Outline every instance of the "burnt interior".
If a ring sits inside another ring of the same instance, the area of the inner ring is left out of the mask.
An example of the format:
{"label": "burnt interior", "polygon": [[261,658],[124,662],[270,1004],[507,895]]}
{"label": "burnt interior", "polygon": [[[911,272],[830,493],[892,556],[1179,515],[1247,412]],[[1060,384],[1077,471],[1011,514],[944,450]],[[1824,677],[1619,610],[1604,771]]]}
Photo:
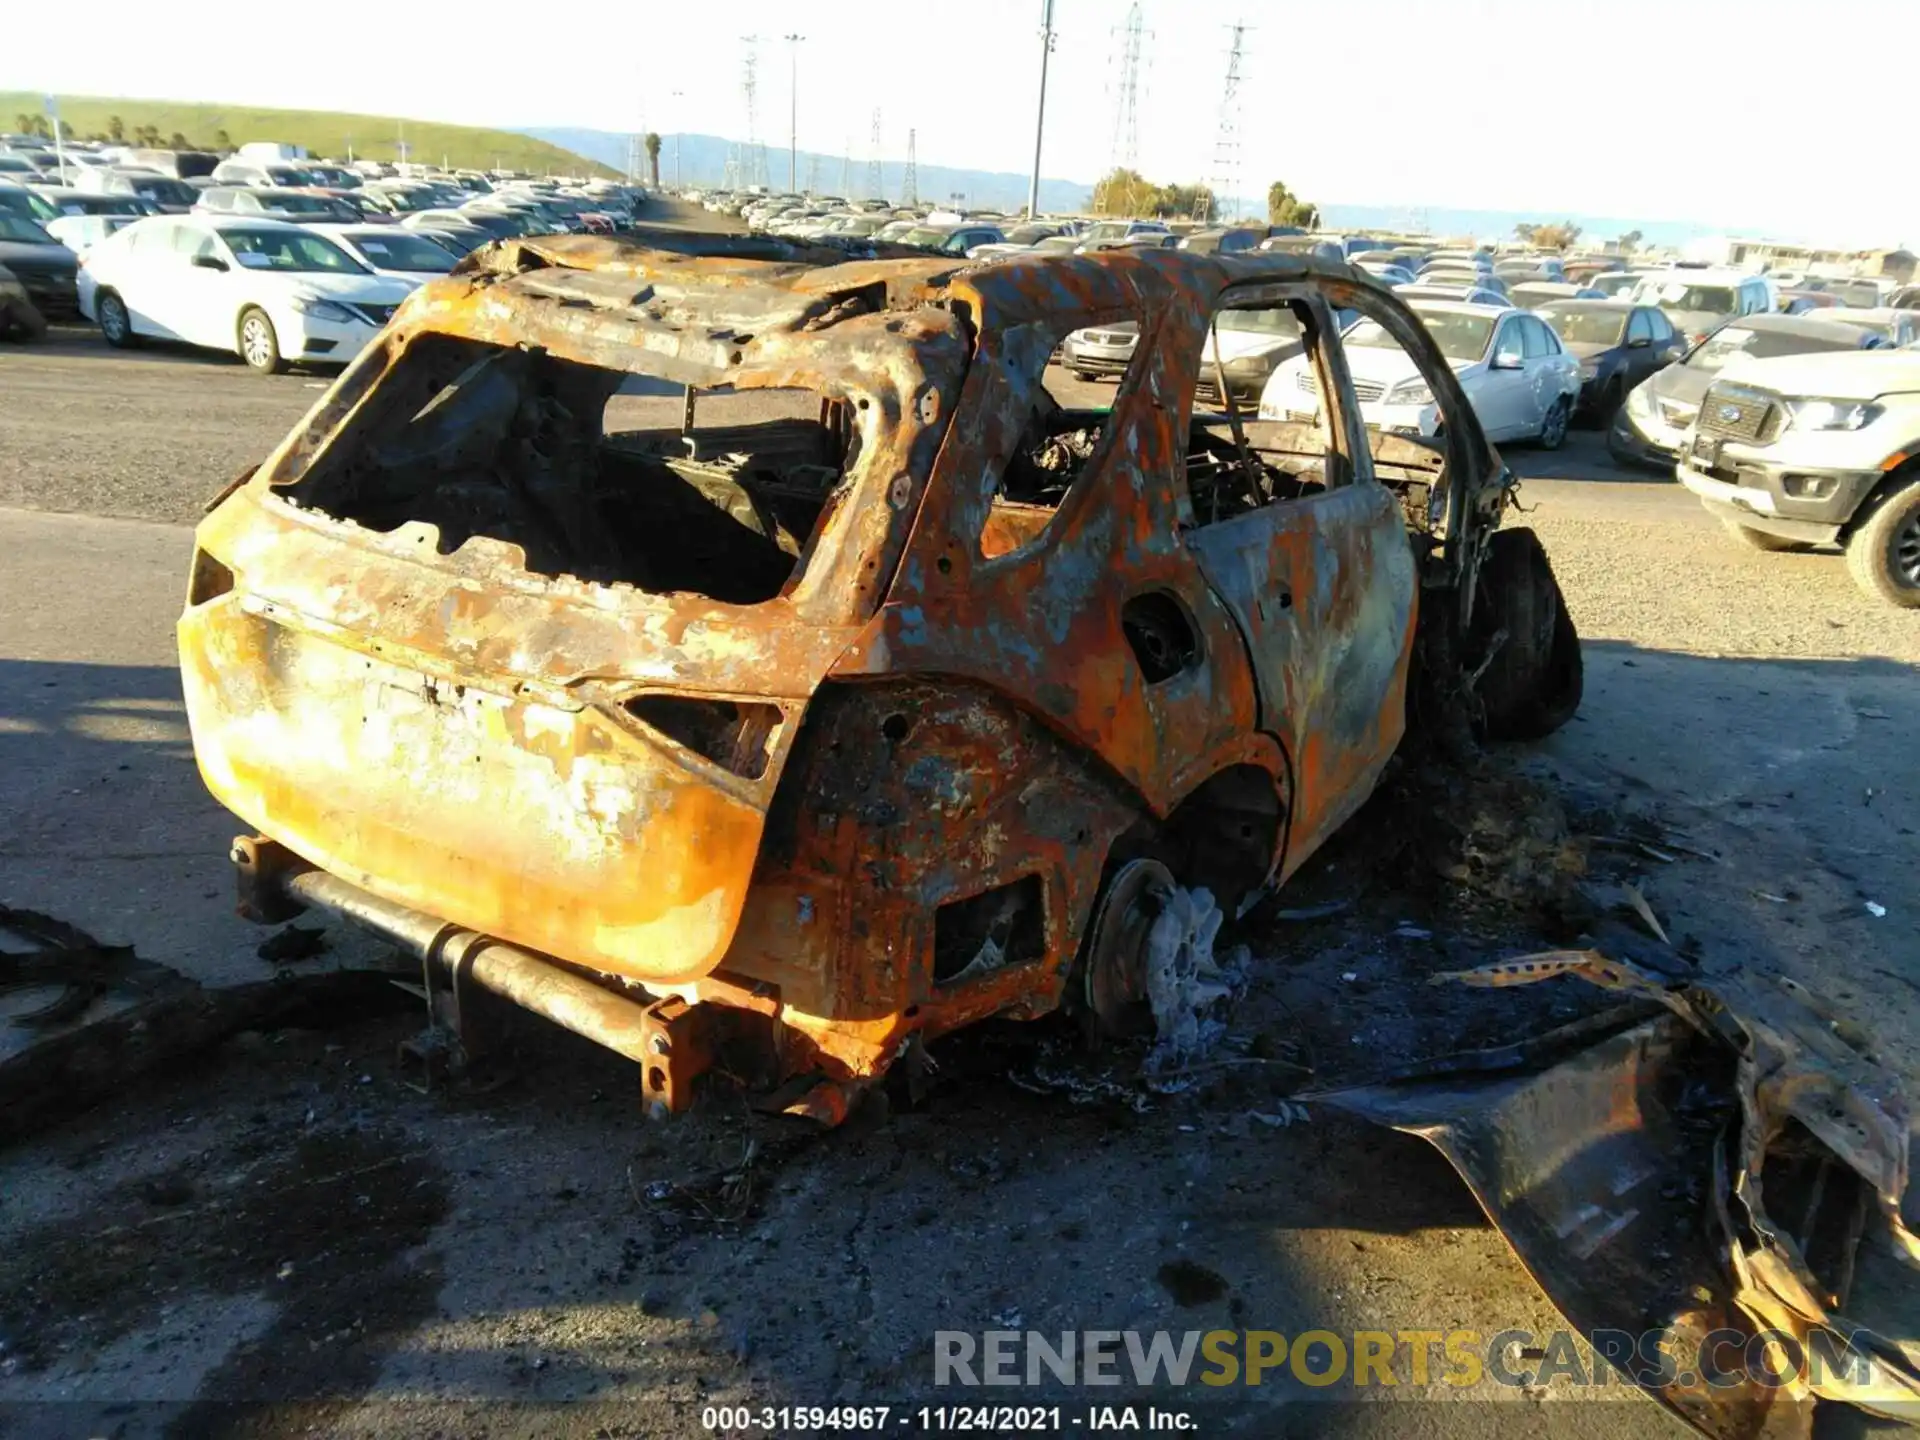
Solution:
{"label": "burnt interior", "polygon": [[934,979],[940,985],[971,980],[1009,966],[1031,963],[1045,956],[1045,891],[1039,876],[1031,875],[974,896],[942,905],[935,914]]}
{"label": "burnt interior", "polygon": [[431,334],[418,338],[304,476],[285,492],[291,501],[383,533],[418,520],[438,527],[440,553],[451,553],[477,534],[523,547],[528,570],[663,592],[693,592],[726,603],[753,604],[776,597],[792,581],[851,464],[858,439],[842,403],[812,397],[814,415],[700,428],[692,394],[679,425],[608,433],[607,406],[631,376],[571,362],[532,348],[508,348]]}

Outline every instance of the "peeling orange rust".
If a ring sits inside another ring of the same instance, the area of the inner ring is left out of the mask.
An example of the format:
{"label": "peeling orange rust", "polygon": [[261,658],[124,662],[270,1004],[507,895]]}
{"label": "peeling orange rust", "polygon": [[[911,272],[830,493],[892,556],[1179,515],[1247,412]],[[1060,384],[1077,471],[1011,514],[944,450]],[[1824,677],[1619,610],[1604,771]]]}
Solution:
{"label": "peeling orange rust", "polygon": [[[286,440],[203,520],[179,641],[196,754],[214,795],[291,855],[387,902],[532,952],[628,993],[686,1041],[662,1080],[682,1109],[696,1068],[731,1036],[752,1032],[769,1088],[817,1075],[829,1118],[908,1046],[997,1014],[1031,1018],[1081,1000],[1087,932],[1105,876],[1143,856],[1232,903],[1291,874],[1365,800],[1404,733],[1417,631],[1468,618],[1472,575],[1506,497],[1505,474],[1425,333],[1393,297],[1348,268],[1298,257],[1119,251],[965,264],[656,231],[631,242],[574,235],[492,245],[415,294]],[[1192,413],[1211,317],[1223,306],[1283,306],[1300,317],[1328,406],[1322,425],[1245,424],[1260,463],[1247,465],[1223,416]],[[1401,338],[1455,421],[1437,445],[1366,434],[1332,327],[1332,306],[1358,307]],[[1048,355],[1070,330],[1125,319],[1140,324],[1139,356],[1107,413],[1063,411],[1042,390]],[[693,423],[608,434],[607,403],[637,376],[688,404]],[[804,416],[702,428],[713,390],[806,392]]]}

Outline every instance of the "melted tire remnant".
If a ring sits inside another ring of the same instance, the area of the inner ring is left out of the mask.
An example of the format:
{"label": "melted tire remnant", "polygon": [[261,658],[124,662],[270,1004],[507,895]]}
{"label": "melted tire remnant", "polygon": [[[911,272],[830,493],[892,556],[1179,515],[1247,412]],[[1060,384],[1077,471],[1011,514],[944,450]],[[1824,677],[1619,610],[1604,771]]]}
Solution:
{"label": "melted tire remnant", "polygon": [[1484,666],[1477,689],[1482,709],[1481,730],[1485,737],[1497,740],[1536,740],[1555,732],[1577,712],[1583,693],[1583,663],[1578,635],[1544,549],[1533,530],[1519,526],[1494,533],[1478,579],[1480,593],[1468,649]]}
{"label": "melted tire remnant", "polygon": [[1145,993],[1155,1021],[1156,1038],[1141,1067],[1150,1087],[1166,1092],[1186,1087],[1181,1073],[1216,1046],[1227,1031],[1226,1021],[1217,1014],[1238,990],[1237,972],[1244,963],[1244,951],[1237,951],[1233,968],[1222,968],[1214,959],[1214,944],[1225,917],[1208,888],[1175,886],[1167,893],[1145,940]]}

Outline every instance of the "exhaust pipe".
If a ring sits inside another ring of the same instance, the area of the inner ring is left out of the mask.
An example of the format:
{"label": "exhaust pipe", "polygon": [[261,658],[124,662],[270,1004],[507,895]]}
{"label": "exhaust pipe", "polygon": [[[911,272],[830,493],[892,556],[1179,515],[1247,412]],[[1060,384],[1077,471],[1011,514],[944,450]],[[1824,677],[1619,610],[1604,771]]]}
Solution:
{"label": "exhaust pipe", "polygon": [[454,984],[456,1024],[459,986],[472,983],[639,1064],[651,1071],[665,1066],[673,1041],[655,1008],[616,993],[536,953],[387,900],[306,863],[278,843],[259,837],[240,837],[234,843],[232,857],[237,868],[242,916],[274,924],[310,907],[323,910],[381,936],[422,959],[430,970],[442,969]]}

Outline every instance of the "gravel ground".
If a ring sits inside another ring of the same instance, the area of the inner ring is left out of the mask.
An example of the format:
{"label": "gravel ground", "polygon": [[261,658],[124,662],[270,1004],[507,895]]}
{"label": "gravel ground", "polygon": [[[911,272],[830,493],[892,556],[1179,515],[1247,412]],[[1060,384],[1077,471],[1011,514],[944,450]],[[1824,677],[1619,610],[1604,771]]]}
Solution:
{"label": "gravel ground", "polygon": [[0,505],[186,523],[196,521],[207,501],[237,474],[256,464],[318,398],[332,377],[319,372],[260,377],[234,357],[156,345],[129,353],[111,351],[91,330],[65,327],[37,346],[0,345]]}

